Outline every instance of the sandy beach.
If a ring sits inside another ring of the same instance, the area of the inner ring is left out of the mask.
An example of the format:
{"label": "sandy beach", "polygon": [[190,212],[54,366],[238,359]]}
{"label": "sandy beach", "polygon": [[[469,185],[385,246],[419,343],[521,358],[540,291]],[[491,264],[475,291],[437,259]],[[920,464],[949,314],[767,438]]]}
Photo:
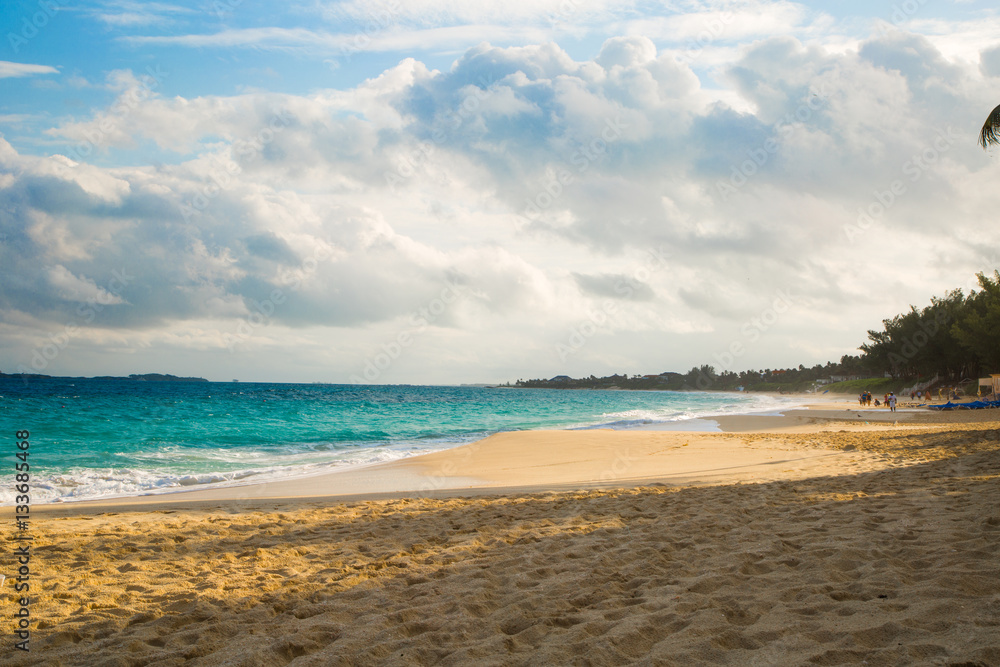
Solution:
{"label": "sandy beach", "polygon": [[[963,412],[857,410],[848,403],[829,401],[782,415],[717,418],[721,432],[647,431],[538,431],[499,434],[464,447],[358,470],[256,486],[33,508],[31,651],[0,653],[0,665],[315,665],[744,664],[1000,665],[1000,416],[993,411]],[[16,600],[9,580],[3,589],[9,606]]]}

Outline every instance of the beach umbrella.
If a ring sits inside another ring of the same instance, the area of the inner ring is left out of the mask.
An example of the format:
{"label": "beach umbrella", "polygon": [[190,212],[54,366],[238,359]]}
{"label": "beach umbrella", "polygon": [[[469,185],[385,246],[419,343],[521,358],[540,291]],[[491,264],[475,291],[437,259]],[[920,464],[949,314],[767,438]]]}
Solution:
{"label": "beach umbrella", "polygon": [[989,115],[982,128],[979,138],[979,143],[984,149],[993,144],[1000,144],[1000,106],[997,106]]}

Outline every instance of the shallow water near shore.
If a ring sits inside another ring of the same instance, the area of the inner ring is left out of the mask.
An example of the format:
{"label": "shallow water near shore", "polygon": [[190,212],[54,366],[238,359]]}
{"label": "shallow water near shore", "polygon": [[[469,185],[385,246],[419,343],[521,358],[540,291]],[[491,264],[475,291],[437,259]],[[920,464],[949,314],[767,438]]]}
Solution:
{"label": "shallow water near shore", "polygon": [[[0,416],[12,443],[15,430],[30,430],[33,503],[138,495],[189,488],[265,481],[390,460],[450,448],[502,431],[561,428],[647,429],[672,427],[683,421],[711,415],[752,413],[794,406],[793,400],[761,395],[694,392],[560,390],[469,387],[167,382],[142,382],[127,380],[0,380]],[[0,503],[11,504],[14,492],[0,488]]]}

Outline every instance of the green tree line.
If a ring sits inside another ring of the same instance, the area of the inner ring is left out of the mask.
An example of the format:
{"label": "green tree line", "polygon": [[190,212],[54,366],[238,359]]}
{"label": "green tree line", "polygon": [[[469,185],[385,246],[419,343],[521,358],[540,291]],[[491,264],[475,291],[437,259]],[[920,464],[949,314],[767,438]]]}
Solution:
{"label": "green tree line", "polygon": [[931,304],[921,309],[911,306],[910,311],[883,321],[883,331],[868,330],[869,341],[861,346],[860,365],[871,372],[888,373],[895,378],[930,376],[937,374],[952,379],[975,378],[985,374],[1000,372],[1000,271],[991,277],[981,273],[977,277],[980,288],[965,295],[957,288],[941,298],[931,298]]}
{"label": "green tree line", "polygon": [[727,390],[742,388],[747,390],[800,391],[811,388],[816,382],[838,376],[869,378],[884,378],[887,374],[902,387],[904,382],[941,375],[942,380],[958,381],[1000,372],[1000,271],[991,276],[977,274],[979,288],[966,295],[959,289],[952,290],[943,297],[932,297],[930,305],[921,309],[911,306],[909,311],[883,321],[883,331],[868,330],[868,341],[859,347],[861,355],[845,355],[839,361],[808,367],[717,372],[711,365],[696,366],[686,373],[669,372],[658,375],[619,375],[573,379],[565,376],[551,379],[518,380],[515,386],[528,387],[608,389]]}

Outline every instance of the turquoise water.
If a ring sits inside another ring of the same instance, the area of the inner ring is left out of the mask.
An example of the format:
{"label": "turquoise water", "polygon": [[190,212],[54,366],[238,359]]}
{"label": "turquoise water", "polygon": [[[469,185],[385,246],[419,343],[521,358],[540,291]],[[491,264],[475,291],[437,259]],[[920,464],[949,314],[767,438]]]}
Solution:
{"label": "turquoise water", "polygon": [[[88,380],[24,380],[0,377],[0,418],[13,471],[15,430],[30,430],[33,503],[146,494],[195,487],[256,482],[390,460],[456,446],[501,431],[552,428],[636,428],[704,416],[773,410],[784,405],[777,399],[754,395],[678,392],[557,390],[456,387],[106,381]],[[12,504],[14,492],[11,485],[0,483],[0,503]]]}

